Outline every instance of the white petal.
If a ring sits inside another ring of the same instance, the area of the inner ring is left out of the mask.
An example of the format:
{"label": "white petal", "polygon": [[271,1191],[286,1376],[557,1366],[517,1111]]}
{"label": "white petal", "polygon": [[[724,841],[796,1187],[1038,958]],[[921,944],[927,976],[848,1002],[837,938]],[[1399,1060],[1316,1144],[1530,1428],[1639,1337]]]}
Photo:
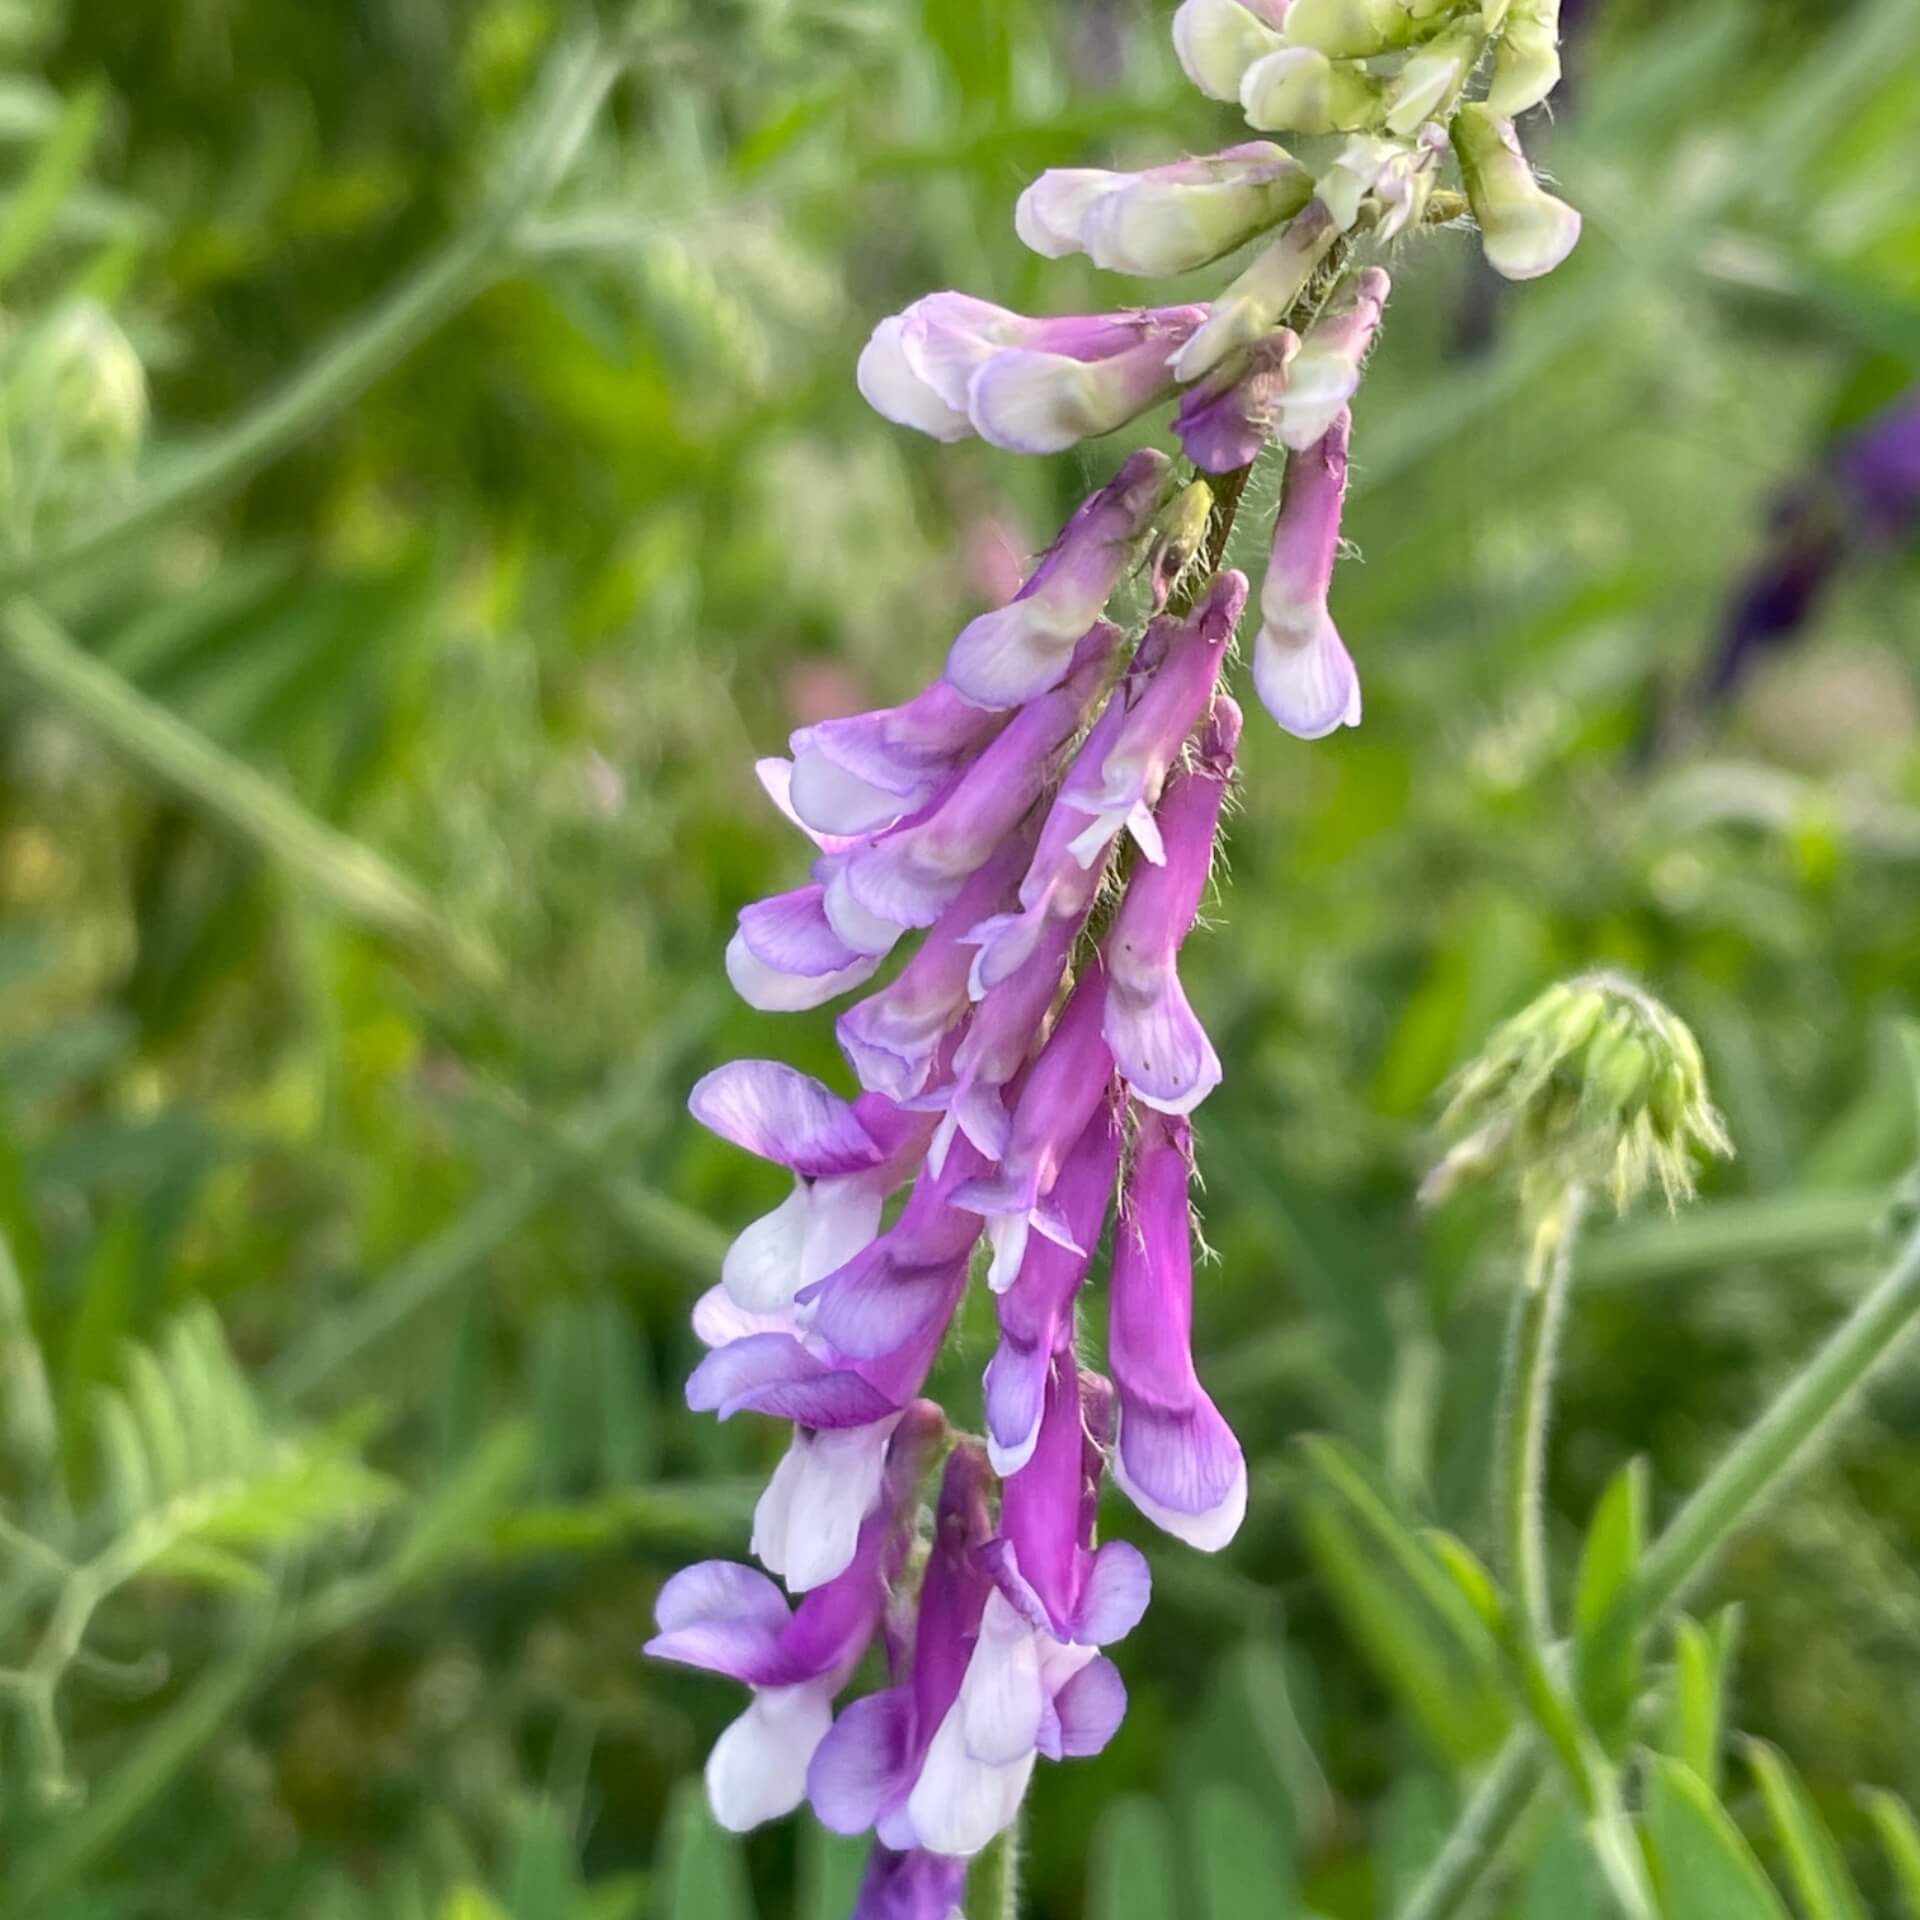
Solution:
{"label": "white petal", "polygon": [[706,1785],[714,1816],[722,1827],[740,1833],[795,1811],[805,1798],[807,1766],[831,1724],[832,1680],[791,1687],[757,1690],[750,1706],[718,1738],[706,1764]]}
{"label": "white petal", "polygon": [[1128,1475],[1117,1447],[1112,1462],[1113,1479],[1141,1514],[1166,1533],[1205,1553],[1219,1552],[1234,1539],[1244,1519],[1248,1492],[1244,1460],[1239,1463],[1237,1473],[1226,1495],[1215,1507],[1197,1514],[1166,1507],[1140,1489]]}
{"label": "white petal", "polygon": [[1124,177],[1101,169],[1050,169],[1037,178],[1018,198],[1015,215],[1016,232],[1026,246],[1048,258],[1060,258],[1082,249],[1082,226],[1089,208],[1124,183]]}
{"label": "white petal", "polygon": [[938,393],[914,370],[902,348],[903,317],[895,314],[879,324],[859,358],[856,377],[860,392],[881,416],[948,442],[967,438],[973,431],[965,415],[948,406]]}
{"label": "white petal", "polygon": [[872,913],[852,894],[843,865],[826,882],[824,900],[826,918],[838,937],[856,952],[872,954],[874,963],[870,973],[899,940],[904,928]]}
{"label": "white petal", "polygon": [[865,982],[877,970],[881,955],[865,957],[850,966],[825,975],[786,974],[769,967],[750,951],[743,937],[736,932],[726,948],[725,967],[730,982],[745,1003],[761,1011],[788,1012],[811,1010]]}
{"label": "white petal", "polygon": [[831,836],[861,836],[893,823],[904,811],[900,798],[849,772],[817,750],[802,750],[794,760],[789,789],[793,810],[809,830]]}
{"label": "white petal", "polygon": [[751,1549],[764,1566],[783,1577],[791,1592],[804,1593],[837,1577],[853,1560],[860,1525],[879,1497],[888,1442],[898,1420],[898,1416],[865,1427],[817,1432],[798,1430],[756,1506]]}

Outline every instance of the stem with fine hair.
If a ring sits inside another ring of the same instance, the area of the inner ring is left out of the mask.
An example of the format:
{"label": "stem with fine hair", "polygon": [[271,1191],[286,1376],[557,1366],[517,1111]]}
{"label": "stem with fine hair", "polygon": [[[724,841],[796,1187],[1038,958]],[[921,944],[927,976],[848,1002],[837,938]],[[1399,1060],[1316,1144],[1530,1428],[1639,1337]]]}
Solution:
{"label": "stem with fine hair", "polygon": [[1544,1486],[1553,1376],[1572,1275],[1573,1255],[1585,1204],[1582,1189],[1574,1183],[1548,1203],[1534,1219],[1524,1283],[1514,1303],[1505,1370],[1502,1441],[1496,1491],[1498,1532],[1506,1573],[1518,1603],[1521,1626],[1536,1649],[1543,1652],[1553,1639],[1545,1530]]}
{"label": "stem with fine hair", "polygon": [[968,1911],[974,1920],[1020,1920],[1020,1861],[1023,1814],[998,1835],[980,1857],[975,1871],[972,1896],[968,1902]]}
{"label": "stem with fine hair", "polygon": [[[1639,1632],[1678,1599],[1759,1506],[1802,1464],[1850,1396],[1920,1317],[1920,1228],[1907,1241],[1894,1265],[1710,1474],[1648,1552],[1633,1587],[1600,1630],[1602,1647],[1614,1636]],[[1444,1920],[1457,1913],[1525,1810],[1543,1771],[1543,1743],[1531,1728],[1517,1731],[1497,1756],[1431,1867],[1399,1910],[1398,1920]]]}

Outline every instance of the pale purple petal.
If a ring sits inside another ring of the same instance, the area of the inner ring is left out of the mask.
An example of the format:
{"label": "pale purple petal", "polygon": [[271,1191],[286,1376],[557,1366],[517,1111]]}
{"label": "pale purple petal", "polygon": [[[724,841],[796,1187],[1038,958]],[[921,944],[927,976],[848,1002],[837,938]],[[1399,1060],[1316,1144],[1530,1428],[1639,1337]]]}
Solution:
{"label": "pale purple petal", "polygon": [[1061,1758],[1090,1757],[1103,1751],[1123,1723],[1127,1702],[1126,1689],[1115,1665],[1102,1655],[1087,1664],[1054,1696],[1053,1705],[1059,1722]]}
{"label": "pale purple petal", "polygon": [[968,1862],[946,1858],[915,1848],[901,1853],[876,1843],[860,1887],[850,1920],[964,1920],[962,1910],[968,1875]]}
{"label": "pale purple petal", "polygon": [[685,1401],[692,1412],[714,1412],[723,1420],[748,1410],[818,1429],[863,1427],[896,1412],[898,1405],[856,1373],[816,1356],[790,1334],[764,1333],[736,1340],[709,1353],[688,1378]]}
{"label": "pale purple petal", "polygon": [[701,1078],[688,1097],[691,1114],[712,1132],[749,1152],[811,1178],[862,1171],[879,1164],[884,1154],[859,1121],[851,1105],[811,1077],[778,1062],[745,1060],[730,1063]]}
{"label": "pale purple petal", "polygon": [[1197,467],[1212,473],[1230,473],[1255,461],[1271,440],[1288,380],[1289,363],[1299,347],[1299,335],[1284,327],[1223,362],[1184,395],[1173,426],[1185,452]]}
{"label": "pale purple petal", "polygon": [[791,789],[794,808],[811,826],[839,834],[864,834],[891,823],[925,806],[1004,723],[963,698],[942,680],[902,706],[815,724],[795,732],[790,743],[795,758]]}
{"label": "pale purple petal", "polygon": [[882,417],[950,443],[970,436],[972,429],[964,409],[951,406],[913,366],[905,348],[906,315],[893,315],[880,322],[859,358],[856,375],[859,392]]}
{"label": "pale purple petal", "polygon": [[1324,440],[1357,392],[1364,360],[1377,334],[1391,286],[1386,271],[1370,267],[1346,281],[1334,305],[1309,330],[1292,362],[1279,404],[1278,431],[1283,444],[1297,454]]}
{"label": "pale purple petal", "polygon": [[815,1753],[808,1774],[807,1797],[823,1827],[847,1836],[870,1830],[909,1788],[916,1759],[912,1689],[903,1685],[855,1700],[840,1714],[832,1730]]}
{"label": "pale purple petal", "polygon": [[845,972],[867,956],[854,953],[834,932],[824,913],[824,887],[813,885],[751,904],[739,913],[739,933],[750,953],[766,967],[778,973],[814,977]]}
{"label": "pale purple petal", "polygon": [[744,1003],[762,1012],[807,1012],[860,986],[877,970],[881,955],[861,957],[841,971],[824,974],[787,973],[771,967],[755,955],[742,934],[736,933],[726,948],[725,967],[729,981]]}

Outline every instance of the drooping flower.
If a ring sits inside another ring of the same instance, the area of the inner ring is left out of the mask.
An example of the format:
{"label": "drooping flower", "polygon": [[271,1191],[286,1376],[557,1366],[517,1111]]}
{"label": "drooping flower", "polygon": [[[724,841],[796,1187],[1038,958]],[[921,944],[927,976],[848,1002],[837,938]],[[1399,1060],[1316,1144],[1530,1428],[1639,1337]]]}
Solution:
{"label": "drooping flower", "polygon": [[1004,450],[1026,453],[1056,452],[1124,425],[1168,391],[1167,359],[1206,317],[1201,307],[1172,307],[1106,315],[1030,318],[960,294],[935,294],[881,323],[861,356],[858,375],[861,392],[882,416],[950,442],[973,434]]}
{"label": "drooping flower", "polygon": [[1238,98],[1243,75],[1257,61],[1285,46],[1278,29],[1288,9],[1277,0],[1185,0],[1175,13],[1172,28],[1174,46],[1183,69],[1196,86],[1213,98],[1229,102]]}
{"label": "drooping flower", "polygon": [[1238,705],[1224,696],[1218,700],[1194,760],[1171,783],[1157,813],[1165,860],[1134,875],[1103,948],[1108,980],[1103,1032],[1120,1074],[1137,1100],[1169,1115],[1190,1113],[1222,1079],[1220,1061],[1179,980],[1176,958],[1196,916],[1210,878],[1219,817],[1229,785],[1242,722]]}
{"label": "drooping flower", "polygon": [[1348,463],[1349,415],[1343,410],[1320,441],[1289,459],[1282,507],[1275,523],[1270,561],[1261,596],[1262,624],[1254,646],[1254,680],[1263,703],[1282,728],[1302,739],[1314,739],[1361,720],[1361,696],[1357,672],[1328,610],[1328,597],[1338,548]]}
{"label": "drooping flower", "polygon": [[1360,384],[1362,365],[1378,331],[1391,283],[1384,269],[1369,268],[1347,281],[1338,296],[1302,338],[1278,404],[1278,433],[1282,443],[1295,453],[1303,452],[1323,439],[1352,400]]}
{"label": "drooping flower", "polygon": [[1223,475],[1253,463],[1271,440],[1287,388],[1291,362],[1300,348],[1300,336],[1283,326],[1245,350],[1226,359],[1185,392],[1173,426],[1189,459],[1200,469]]}
{"label": "drooping flower", "polygon": [[1023,193],[1016,207],[1016,226],[1022,240],[1035,251],[1053,259],[1080,251],[1105,270],[1161,278],[1200,267],[1232,251],[1264,229],[1299,212],[1312,193],[1312,174],[1279,146],[1253,141],[1204,158],[1187,159],[1132,174],[1093,169],[1055,169],[1043,174]]}
{"label": "drooping flower", "polygon": [[1514,119],[1541,103],[1555,90],[1561,78],[1560,37],[1560,0],[1512,0],[1505,21],[1486,100],[1493,112]]}
{"label": "drooping flower", "polygon": [[1056,682],[1139,554],[1144,538],[1172,489],[1171,461],[1153,449],[1141,449],[1124,461],[1112,480],[1082,503],[1011,603],[972,620],[954,642],[947,663],[947,678],[965,699],[993,711],[1029,702]]}
{"label": "drooping flower", "polygon": [[1481,229],[1483,250],[1490,265],[1507,279],[1528,280],[1549,273],[1568,256],[1580,237],[1581,214],[1540,187],[1510,121],[1481,103],[1462,107],[1451,122],[1451,137],[1470,205]]}
{"label": "drooping flower", "polygon": [[1189,1544],[1211,1553],[1230,1543],[1244,1516],[1248,1488],[1245,1463],[1238,1441],[1198,1381],[1191,1353],[1192,1294],[1190,1206],[1191,1137],[1187,1122],[1146,1110],[1142,1115],[1116,1241],[1111,1280],[1109,1359],[1118,1396],[1118,1433],[1113,1465],[1115,1481],[1149,1520]]}
{"label": "drooping flower", "polygon": [[714,1561],[690,1567],[670,1579],[656,1600],[657,1633],[644,1649],[650,1656],[714,1672],[751,1687],[749,1709],[715,1742],[705,1774],[715,1815],[723,1825],[740,1832],[794,1810],[805,1796],[808,1765],[831,1723],[831,1701],[849,1680],[881,1623],[890,1589],[904,1564],[922,1476],[945,1423],[937,1408],[922,1402],[901,1417],[892,1434],[880,1496],[860,1528],[857,1548],[843,1572],[792,1608],[767,1576],[744,1566]]}

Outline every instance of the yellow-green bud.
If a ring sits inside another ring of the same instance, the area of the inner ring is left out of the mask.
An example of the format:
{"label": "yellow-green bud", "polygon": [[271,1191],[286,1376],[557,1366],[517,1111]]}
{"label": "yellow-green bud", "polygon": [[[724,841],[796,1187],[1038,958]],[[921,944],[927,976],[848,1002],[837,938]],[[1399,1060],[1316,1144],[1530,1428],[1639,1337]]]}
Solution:
{"label": "yellow-green bud", "polygon": [[1493,1173],[1510,1175],[1531,1200],[1579,1187],[1603,1187],[1623,1212],[1655,1180],[1671,1206],[1693,1193],[1695,1156],[1732,1151],[1723,1123],[1710,1101],[1702,1057],[1692,1034],[1672,1012],[1624,977],[1602,974],[1554,986],[1502,1027],[1460,1077],[1441,1125],[1453,1144],[1427,1181],[1426,1197],[1438,1198],[1463,1178]]}
{"label": "yellow-green bud", "polygon": [[1308,135],[1361,130],[1375,124],[1383,106],[1384,88],[1365,69],[1347,61],[1336,62],[1315,48],[1289,45],[1265,56],[1247,69],[1239,87],[1243,112],[1250,125],[1262,131],[1288,131]]}
{"label": "yellow-green bud", "polygon": [[1582,218],[1575,210],[1540,188],[1509,120],[1480,102],[1461,108],[1451,123],[1451,136],[1472,210],[1482,229],[1483,250],[1490,265],[1508,279],[1528,280],[1549,272],[1565,258],[1579,239]]}
{"label": "yellow-green bud", "polygon": [[1365,58],[1408,45],[1417,35],[1418,24],[1410,11],[1397,0],[1295,0],[1285,17],[1284,34],[1287,44],[1314,48],[1333,58]]}
{"label": "yellow-green bud", "polygon": [[1411,55],[1394,80],[1387,94],[1385,124],[1390,131],[1403,136],[1413,133],[1425,120],[1448,115],[1481,54],[1485,39],[1477,23],[1469,22],[1451,27]]}
{"label": "yellow-green bud", "polygon": [[1562,76],[1559,50],[1559,0],[1514,0],[1496,55],[1493,75],[1485,102],[1496,113],[1513,118],[1540,104],[1552,93]]}

